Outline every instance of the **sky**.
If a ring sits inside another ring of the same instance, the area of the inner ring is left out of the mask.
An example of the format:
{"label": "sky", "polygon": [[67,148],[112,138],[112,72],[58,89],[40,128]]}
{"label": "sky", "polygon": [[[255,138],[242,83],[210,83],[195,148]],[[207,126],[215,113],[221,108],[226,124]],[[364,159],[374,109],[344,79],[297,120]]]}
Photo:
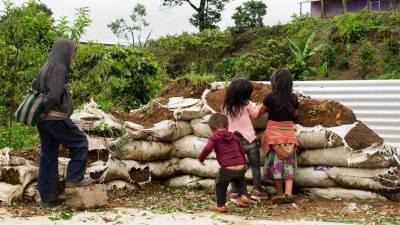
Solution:
{"label": "sky", "polygon": [[[125,43],[126,41],[117,38],[106,25],[116,19],[122,17],[128,19],[131,12],[134,6],[139,3],[144,4],[147,11],[147,19],[150,25],[145,33],[151,32],[151,40],[166,35],[179,34],[186,31],[192,33],[198,30],[190,24],[188,20],[194,12],[187,4],[179,7],[171,8],[161,6],[162,0],[43,0],[41,1],[49,6],[52,10],[56,19],[62,16],[67,16],[69,20],[73,20],[76,7],[89,7],[90,11],[90,16],[93,21],[81,41],[96,41],[104,43]],[[264,25],[273,25],[281,23],[288,23],[291,19],[291,15],[299,13],[299,0],[263,0],[267,5],[267,14],[264,19]],[[218,24],[221,29],[223,29],[234,24],[231,17],[237,7],[247,0],[232,0],[226,6],[222,16],[222,21]],[[14,0],[14,4],[21,4],[27,0]],[[303,9],[307,12],[310,6],[304,5]],[[0,2],[0,12],[4,7]],[[200,0],[191,0],[196,3]]]}

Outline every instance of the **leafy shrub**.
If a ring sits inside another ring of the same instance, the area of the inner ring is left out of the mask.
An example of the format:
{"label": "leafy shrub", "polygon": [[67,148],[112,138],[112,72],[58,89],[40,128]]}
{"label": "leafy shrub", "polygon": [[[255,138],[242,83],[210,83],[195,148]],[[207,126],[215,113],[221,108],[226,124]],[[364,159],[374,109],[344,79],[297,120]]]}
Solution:
{"label": "leafy shrub", "polygon": [[376,54],[372,47],[370,42],[364,40],[362,43],[362,45],[360,51],[360,64],[362,72],[363,77],[366,77],[370,71],[374,66],[376,64],[375,57],[376,59]]}
{"label": "leafy shrub", "polygon": [[9,147],[15,149],[17,149],[28,146],[34,146],[38,144],[39,143],[39,139],[37,131],[35,127],[23,126],[25,125],[18,124],[14,124],[10,127],[0,127],[0,149],[5,147]]}
{"label": "leafy shrub", "polygon": [[[228,32],[223,32],[216,30],[204,30],[204,31],[194,34],[183,33],[176,36],[168,36],[162,37],[157,40],[149,41],[148,48],[159,60],[162,67],[172,79],[190,72],[200,73],[208,73],[213,71],[214,65],[218,62],[224,51],[229,45],[230,36]],[[195,65],[194,72],[192,65]]]}
{"label": "leafy shrub", "polygon": [[395,55],[399,53],[400,49],[400,43],[396,40],[393,38],[391,37],[384,40],[384,41],[387,51],[391,54]]}
{"label": "leafy shrub", "polygon": [[396,79],[400,79],[400,71],[392,71],[392,72],[384,74],[380,76],[379,75],[379,79],[384,80]]}
{"label": "leafy shrub", "polygon": [[80,46],[77,57],[77,63],[74,68],[71,85],[71,89],[73,97],[81,101],[87,101],[89,97],[93,96],[98,101],[103,103],[103,107],[108,108],[112,106],[121,108],[123,110],[128,111],[148,102],[151,98],[155,96],[156,92],[160,87],[160,82],[158,78],[159,67],[153,56],[144,49],[138,48],[127,48],[120,46],[115,46],[107,48],[100,44],[89,44]]}

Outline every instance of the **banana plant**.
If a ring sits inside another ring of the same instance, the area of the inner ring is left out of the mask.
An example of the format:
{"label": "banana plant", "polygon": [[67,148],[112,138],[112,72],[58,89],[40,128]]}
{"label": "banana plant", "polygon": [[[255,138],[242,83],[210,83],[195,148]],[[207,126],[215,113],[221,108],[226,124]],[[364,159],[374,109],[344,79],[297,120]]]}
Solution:
{"label": "banana plant", "polygon": [[309,61],[311,57],[319,52],[324,46],[324,44],[321,44],[313,48],[311,46],[315,39],[315,33],[312,33],[302,48],[295,43],[290,39],[288,38],[286,39],[286,43],[291,53],[294,57],[294,61],[290,66],[291,71],[294,73],[294,79],[298,80],[299,79],[306,79],[308,76],[313,75],[317,73],[317,69],[309,64]]}

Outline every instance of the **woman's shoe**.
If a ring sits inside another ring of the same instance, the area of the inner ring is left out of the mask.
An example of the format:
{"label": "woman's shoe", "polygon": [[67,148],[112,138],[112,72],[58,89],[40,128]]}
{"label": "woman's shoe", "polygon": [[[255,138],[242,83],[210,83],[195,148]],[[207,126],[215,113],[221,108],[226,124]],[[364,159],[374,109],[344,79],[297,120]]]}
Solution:
{"label": "woman's shoe", "polygon": [[228,211],[226,206],[219,207],[216,205],[211,205],[207,208],[209,208],[209,210],[220,213],[226,213]]}

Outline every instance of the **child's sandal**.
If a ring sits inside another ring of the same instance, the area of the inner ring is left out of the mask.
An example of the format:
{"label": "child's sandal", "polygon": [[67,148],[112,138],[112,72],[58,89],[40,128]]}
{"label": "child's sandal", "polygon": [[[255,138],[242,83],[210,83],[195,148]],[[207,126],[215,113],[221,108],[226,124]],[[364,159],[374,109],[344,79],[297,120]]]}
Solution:
{"label": "child's sandal", "polygon": [[226,206],[219,207],[216,205],[211,205],[208,207],[210,211],[213,211],[219,213],[226,213],[228,210]]}

